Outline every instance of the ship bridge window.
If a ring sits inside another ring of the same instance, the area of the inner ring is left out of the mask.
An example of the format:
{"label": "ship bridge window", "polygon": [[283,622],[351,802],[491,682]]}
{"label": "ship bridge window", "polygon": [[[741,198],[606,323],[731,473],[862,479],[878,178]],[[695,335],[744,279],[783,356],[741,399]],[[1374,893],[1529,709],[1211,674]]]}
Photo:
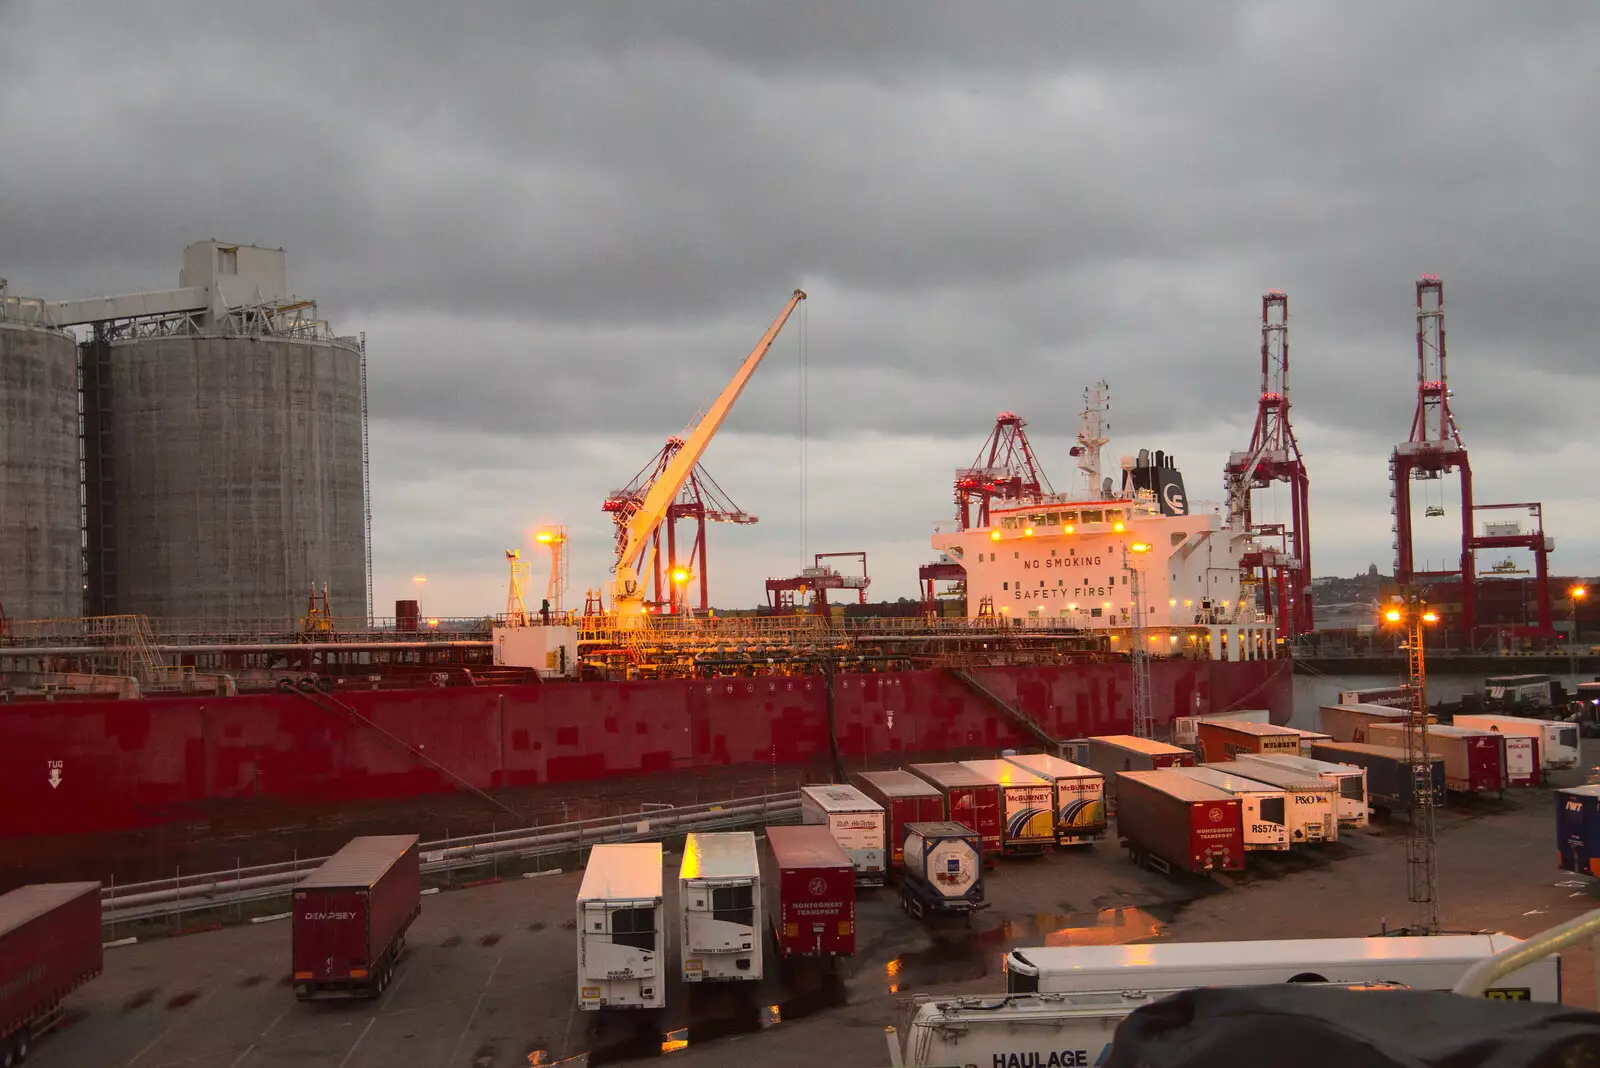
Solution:
{"label": "ship bridge window", "polygon": [[1124,511],[1121,509],[1109,509],[1106,513],[1106,521],[1111,522],[1118,522],[1124,520]]}
{"label": "ship bridge window", "polygon": [[1090,610],[1091,617],[1097,618],[1101,617],[1103,613],[1103,609],[1099,607],[1095,607]]}
{"label": "ship bridge window", "polygon": [[1103,511],[1098,509],[1086,510],[1081,511],[1081,521],[1084,523],[1100,523],[1104,521],[1104,515]]}
{"label": "ship bridge window", "polygon": [[1061,521],[1063,525],[1071,526],[1079,521],[1079,514],[1076,512],[1066,512],[1061,514]]}

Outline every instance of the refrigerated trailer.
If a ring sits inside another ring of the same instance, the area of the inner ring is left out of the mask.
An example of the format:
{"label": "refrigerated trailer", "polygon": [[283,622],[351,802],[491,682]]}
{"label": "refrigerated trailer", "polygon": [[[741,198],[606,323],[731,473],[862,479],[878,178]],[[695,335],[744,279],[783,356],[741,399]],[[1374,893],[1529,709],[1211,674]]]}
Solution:
{"label": "refrigerated trailer", "polygon": [[595,845],[591,851],[576,900],[577,950],[577,982],[580,1010],[593,1011],[604,1009],[656,1009],[665,1006],[666,980],[664,963],[666,919],[663,915],[662,846],[658,843],[619,843]]}
{"label": "refrigerated trailer", "polygon": [[761,853],[761,870],[766,909],[780,959],[809,958],[832,958],[852,955],[855,950],[855,877],[852,863],[825,828],[818,825],[772,826],[765,829],[765,847]]}
{"label": "refrigerated trailer", "polygon": [[759,863],[754,833],[746,831],[726,832],[694,832],[687,835],[679,875],[678,902],[682,976],[685,982],[761,980],[762,976],[763,921]]}
{"label": "refrigerated trailer", "polygon": [[980,838],[972,829],[958,823],[940,821],[907,824],[904,846],[906,862],[901,888],[901,907],[911,916],[920,919],[930,915],[957,914],[970,918],[972,912],[984,907],[983,854]]}
{"label": "refrigerated trailer", "polygon": [[1117,774],[1126,771],[1145,771],[1176,766],[1193,766],[1196,762],[1194,754],[1180,747],[1148,739],[1127,735],[1115,735],[1086,738],[1085,764],[1103,776],[1109,797],[1114,795]]}
{"label": "refrigerated trailer", "polygon": [[[1506,770],[1506,735],[1439,725],[1430,725],[1426,731],[1428,751],[1443,756],[1447,791],[1461,793],[1498,793],[1508,785]],[[1403,724],[1375,724],[1368,728],[1367,741],[1405,750],[1405,728]]]}
{"label": "refrigerated trailer", "polygon": [[[1408,709],[1379,704],[1364,703],[1319,706],[1320,729],[1337,741],[1369,742],[1366,731],[1372,724],[1402,724],[1409,714]],[[1436,722],[1435,716],[1428,715],[1429,724]]]}
{"label": "refrigerated trailer", "polygon": [[61,1021],[63,998],[101,973],[103,965],[100,884],[95,882],[30,884],[0,895],[0,1064],[21,1063],[36,1040]]}
{"label": "refrigerated trailer", "polygon": [[1320,778],[1335,794],[1336,815],[1340,827],[1359,828],[1369,826],[1369,804],[1365,769],[1358,765],[1335,763],[1313,757],[1279,753],[1242,755],[1238,759],[1240,763],[1265,762]]}
{"label": "refrigerated trailer", "polygon": [[1295,755],[1300,753],[1301,742],[1298,734],[1286,728],[1267,723],[1217,718],[1205,718],[1197,722],[1197,738],[1202,760],[1213,763],[1235,759],[1238,755],[1272,752],[1279,752]]}
{"label": "refrigerated trailer", "polygon": [[1453,717],[1453,726],[1488,731],[1496,729],[1507,735],[1531,735],[1537,739],[1540,766],[1542,771],[1576,768],[1579,761],[1578,728],[1574,723],[1506,715],[1474,714],[1458,714]]}
{"label": "refrigerated trailer", "polygon": [[1224,772],[1215,767],[1177,768],[1172,770],[1237,797],[1241,804],[1241,826],[1245,851],[1288,851],[1291,845],[1286,820],[1286,796],[1283,790],[1245,777]]}
{"label": "refrigerated trailer", "polygon": [[[1412,805],[1413,775],[1405,750],[1365,743],[1345,742],[1318,743],[1312,750],[1315,759],[1358,766],[1366,771],[1366,786],[1369,806],[1376,817],[1386,818],[1395,810],[1409,811]],[[1433,788],[1433,805],[1443,805],[1446,797],[1444,758],[1430,753]]]}
{"label": "refrigerated trailer", "polygon": [[[1450,990],[1471,966],[1522,941],[1504,933],[1483,935],[1447,935],[1140,944],[1136,945],[1017,948],[1009,952],[1004,963],[1008,993],[1073,993],[1110,990],[1178,990],[1206,986],[1236,986],[1293,982],[1392,983],[1423,990]],[[1553,953],[1497,981],[1486,997],[1556,1003],[1561,1002],[1560,957]]]}
{"label": "refrigerated trailer", "polygon": [[982,839],[986,863],[992,863],[1000,855],[1002,843],[1001,816],[1003,809],[999,785],[959,763],[949,762],[910,764],[907,769],[940,790],[945,800],[944,819],[963,824],[977,831]]}
{"label": "refrigerated trailer", "polygon": [[804,785],[800,790],[801,823],[825,825],[855,866],[857,883],[865,885],[884,885],[887,863],[886,814],[882,806],[856,787],[845,784]]}
{"label": "refrigerated trailer", "polygon": [[904,827],[909,823],[942,821],[946,818],[944,793],[926,780],[910,772],[896,769],[892,770],[859,772],[852,777],[855,785],[865,794],[884,808],[888,847],[888,866],[891,873],[899,872],[903,866]]}
{"label": "refrigerated trailer", "polygon": [[1257,758],[1249,761],[1238,761],[1201,765],[1255,780],[1285,791],[1286,797],[1286,816],[1291,845],[1298,846],[1336,841],[1338,837],[1338,792],[1316,775],[1281,766]]}
{"label": "refrigerated trailer", "polygon": [[1054,783],[1055,835],[1058,844],[1090,844],[1106,835],[1106,816],[1104,796],[1104,777],[1094,770],[1050,754],[1008,754],[1004,759]]}
{"label": "refrigerated trailer", "polygon": [[1243,870],[1244,852],[1240,800],[1230,794],[1187,777],[1174,768],[1118,773],[1116,827],[1120,838],[1134,861],[1167,872],[1176,869],[1189,872]]}
{"label": "refrigerated trailer", "polygon": [[1290,727],[1285,727],[1284,729],[1292,732],[1298,736],[1300,741],[1300,756],[1310,756],[1312,747],[1319,742],[1333,740],[1331,736],[1323,732]]}
{"label": "refrigerated trailer", "polygon": [[356,837],[294,887],[291,932],[292,979],[297,999],[376,997],[387,987],[405,942],[406,931],[420,912],[420,871],[417,835]]}
{"label": "refrigerated trailer", "polygon": [[1055,788],[1052,780],[1004,759],[962,761],[962,766],[979,775],[996,783],[1000,787],[1001,811],[1001,848],[1003,855],[1036,854],[1044,851],[1055,839]]}

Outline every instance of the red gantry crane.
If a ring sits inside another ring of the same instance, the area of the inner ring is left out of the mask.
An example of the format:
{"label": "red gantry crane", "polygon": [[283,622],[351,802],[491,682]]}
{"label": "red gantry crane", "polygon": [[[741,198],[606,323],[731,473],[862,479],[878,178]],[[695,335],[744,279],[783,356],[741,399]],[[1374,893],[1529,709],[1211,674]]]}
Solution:
{"label": "red gantry crane", "polygon": [[[647,578],[653,582],[653,605],[662,612],[677,614],[684,609],[688,584],[694,582],[698,587],[698,611],[708,611],[708,575],[707,524],[712,522],[746,525],[758,523],[758,516],[743,512],[700,464],[694,465],[649,541],[654,570]],[[628,524],[684,444],[683,437],[669,437],[664,445],[624,488],[609,493],[602,506],[616,524],[616,548],[619,555],[627,545]],[[677,527],[682,520],[693,524],[687,553],[680,557]],[[662,553],[663,533],[667,545]]]}
{"label": "red gantry crane", "polygon": [[[769,578],[766,583],[770,609],[790,614],[804,604],[807,596],[811,597],[810,608],[817,614],[822,615],[828,612],[827,590],[856,589],[859,604],[866,604],[866,595],[870,582],[865,551],[818,553],[814,555],[814,566],[803,569],[801,575],[790,578]],[[825,559],[844,557],[859,561],[860,575],[843,574],[836,569],[821,563]]]}
{"label": "red gantry crane", "polygon": [[954,485],[958,529],[989,526],[990,503],[995,500],[1025,500],[1054,492],[1037,460],[1025,433],[1026,422],[1014,412],[1005,411],[998,414],[994,429],[986,440],[972,466],[957,470]]}
{"label": "red gantry crane", "polygon": [[[1231,453],[1224,469],[1230,517],[1240,518],[1254,546],[1241,557],[1241,571],[1262,590],[1259,607],[1274,614],[1280,636],[1290,641],[1313,630],[1308,472],[1289,418],[1289,355],[1286,294],[1273,289],[1262,296],[1261,385],[1256,419],[1249,449]],[[1285,523],[1262,523],[1252,509],[1253,492],[1276,483],[1290,484],[1289,520]]]}

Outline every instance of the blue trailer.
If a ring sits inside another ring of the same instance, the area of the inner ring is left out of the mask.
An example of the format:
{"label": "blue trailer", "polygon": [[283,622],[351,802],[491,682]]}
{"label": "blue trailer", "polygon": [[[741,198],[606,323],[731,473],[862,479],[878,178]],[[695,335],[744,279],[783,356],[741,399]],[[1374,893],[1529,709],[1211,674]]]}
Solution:
{"label": "blue trailer", "polygon": [[978,832],[960,822],[908,822],[904,827],[904,865],[900,893],[901,907],[914,918],[923,919],[935,915],[960,915],[969,921],[973,912],[984,907],[983,854],[982,839]]}
{"label": "blue trailer", "polygon": [[1588,785],[1561,789],[1555,791],[1559,867],[1564,870],[1587,875],[1600,875],[1600,786]]}
{"label": "blue trailer", "polygon": [[[1310,753],[1314,759],[1363,767],[1367,772],[1368,804],[1379,818],[1387,817],[1394,810],[1408,811],[1411,807],[1412,781],[1411,769],[1403,749],[1353,742],[1315,742]],[[1443,756],[1435,754],[1431,758],[1435,807],[1445,803],[1446,780]]]}

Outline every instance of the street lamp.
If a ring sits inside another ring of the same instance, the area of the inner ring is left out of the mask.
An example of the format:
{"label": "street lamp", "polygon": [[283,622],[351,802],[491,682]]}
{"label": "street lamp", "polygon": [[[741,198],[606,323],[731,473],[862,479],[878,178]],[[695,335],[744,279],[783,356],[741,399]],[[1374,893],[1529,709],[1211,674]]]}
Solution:
{"label": "street lamp", "polygon": [[1569,590],[1569,602],[1571,614],[1571,630],[1569,636],[1569,654],[1570,658],[1569,667],[1569,674],[1575,678],[1578,671],[1578,605],[1587,595],[1587,588],[1581,584],[1575,584]]}
{"label": "street lamp", "polygon": [[1406,849],[1409,901],[1418,906],[1426,933],[1438,933],[1440,922],[1437,895],[1438,880],[1435,847],[1433,766],[1427,734],[1428,717],[1425,684],[1424,636],[1426,627],[1437,622],[1439,617],[1416,590],[1408,590],[1390,600],[1381,613],[1382,623],[1404,628],[1409,668],[1408,687],[1410,702],[1409,714],[1404,718],[1404,744],[1411,775],[1409,837]]}

